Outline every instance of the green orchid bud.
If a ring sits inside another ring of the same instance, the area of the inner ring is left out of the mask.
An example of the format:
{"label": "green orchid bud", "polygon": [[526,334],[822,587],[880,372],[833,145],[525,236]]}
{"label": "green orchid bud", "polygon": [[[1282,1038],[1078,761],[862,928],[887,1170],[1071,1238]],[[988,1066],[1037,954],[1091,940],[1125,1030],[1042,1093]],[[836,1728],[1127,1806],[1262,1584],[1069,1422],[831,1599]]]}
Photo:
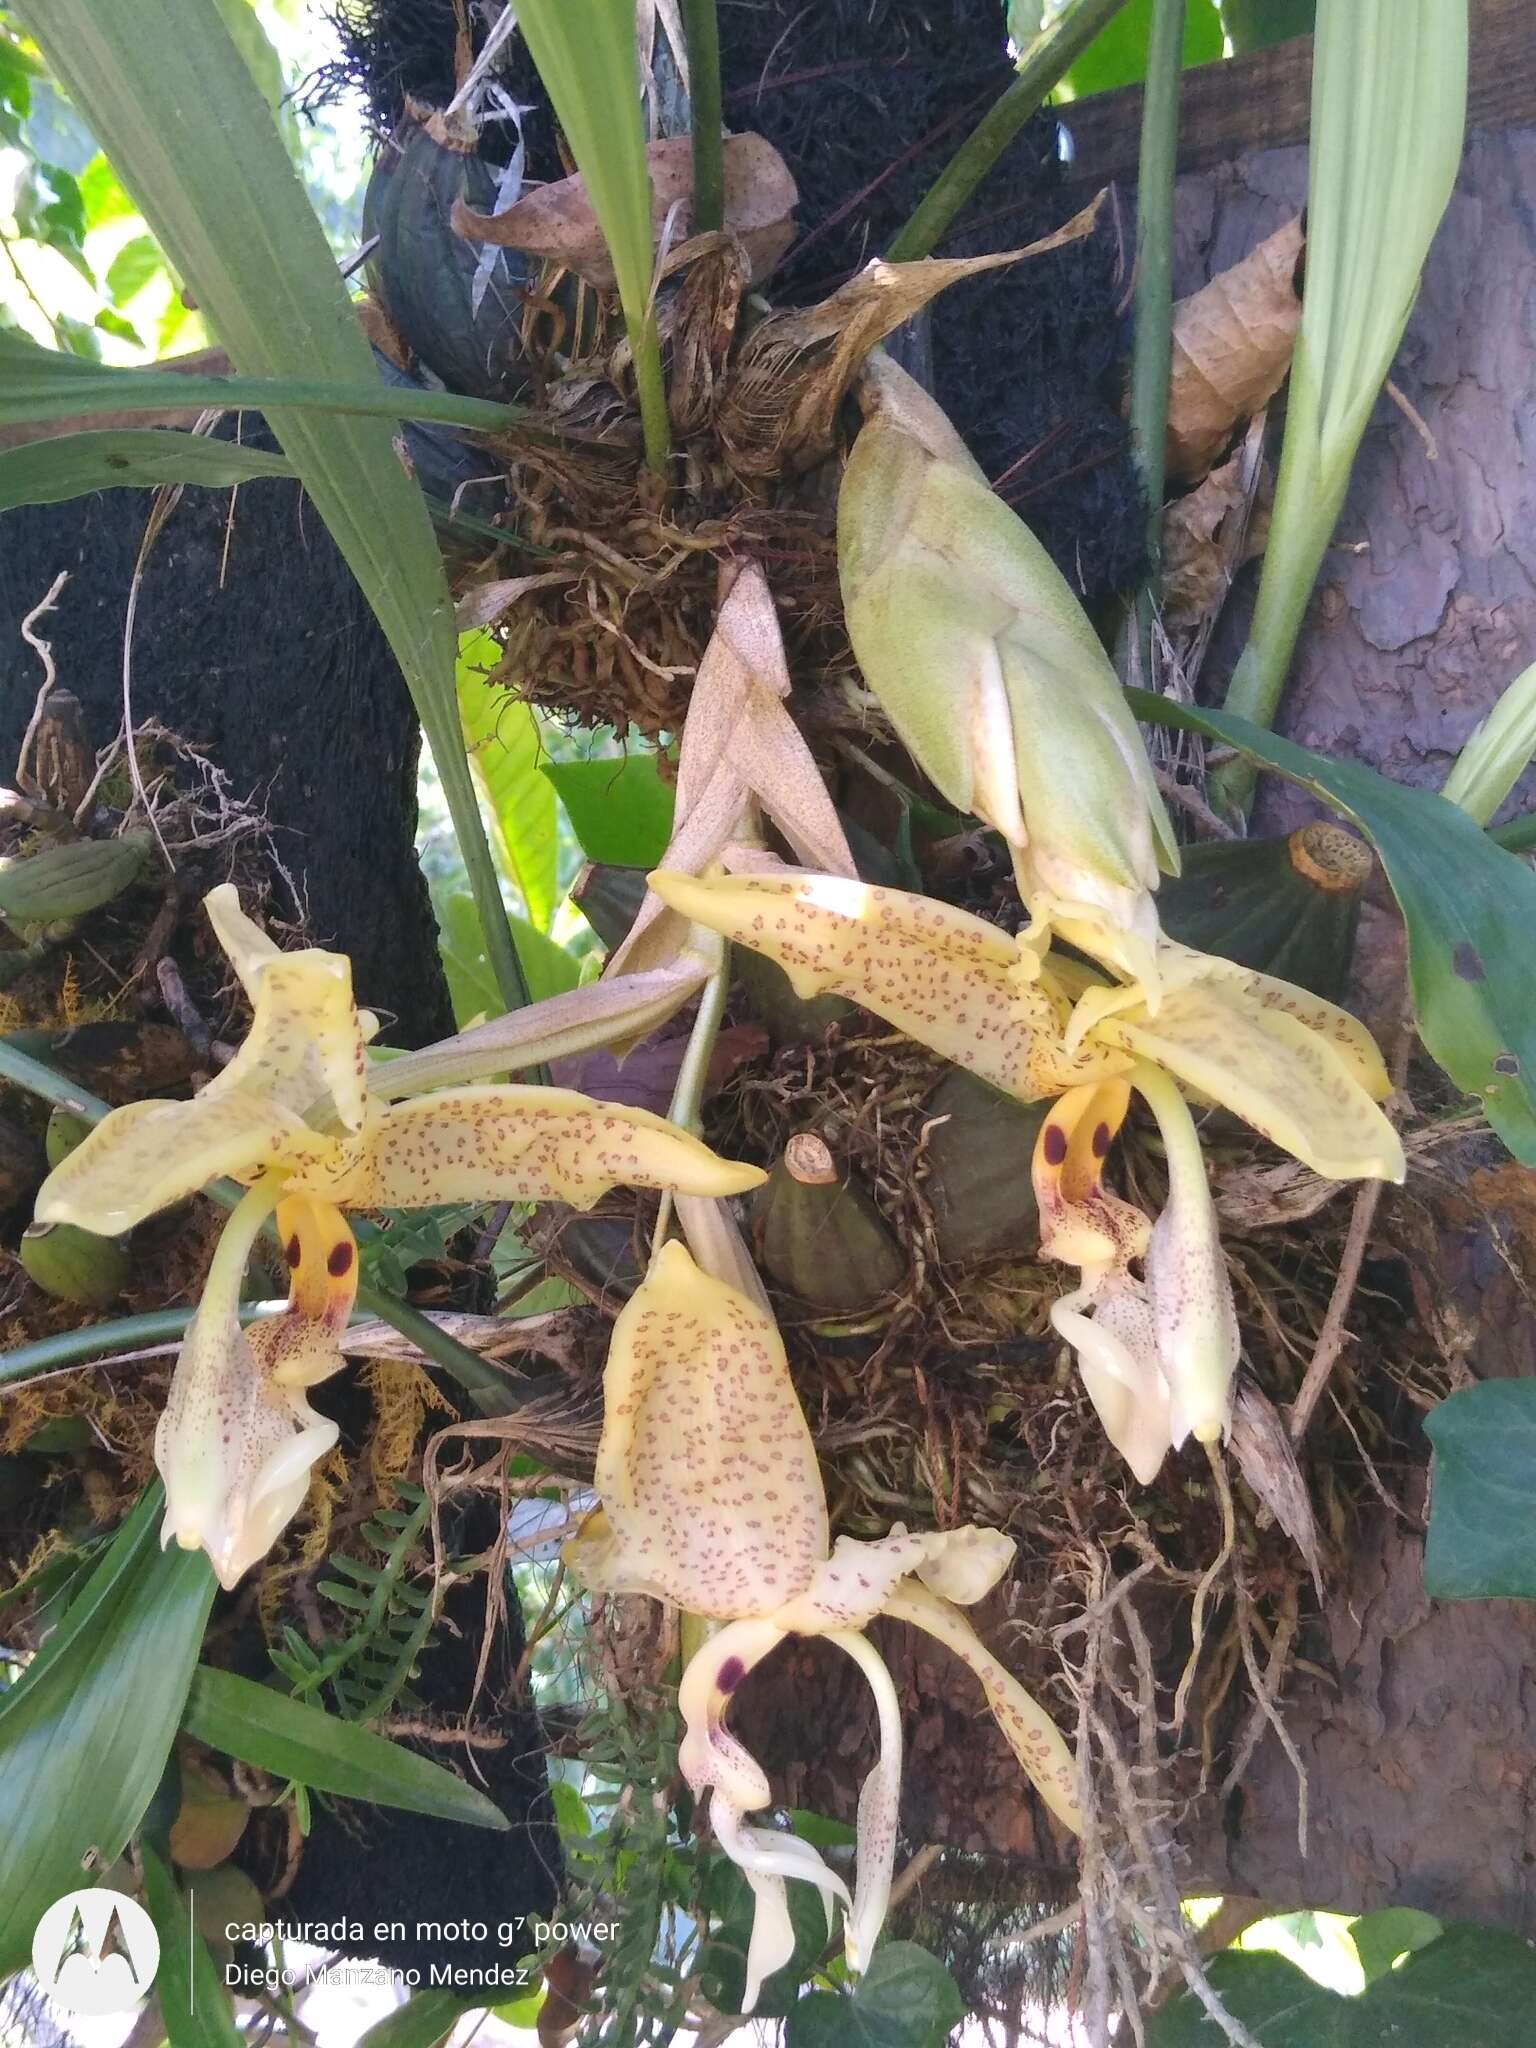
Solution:
{"label": "green orchid bud", "polygon": [[1052,929],[1136,977],[1149,979],[1158,930],[1153,896],[1160,868],[1177,871],[1177,850],[1144,747],[1115,672],[1077,598],[1038,540],[994,491],[940,409],[903,373],[882,360],[867,373],[861,393],[868,412],[841,483],[838,522],[840,575],[850,638],[867,682],[914,758],[949,802],[1000,830],[1012,848],[1039,951]]}

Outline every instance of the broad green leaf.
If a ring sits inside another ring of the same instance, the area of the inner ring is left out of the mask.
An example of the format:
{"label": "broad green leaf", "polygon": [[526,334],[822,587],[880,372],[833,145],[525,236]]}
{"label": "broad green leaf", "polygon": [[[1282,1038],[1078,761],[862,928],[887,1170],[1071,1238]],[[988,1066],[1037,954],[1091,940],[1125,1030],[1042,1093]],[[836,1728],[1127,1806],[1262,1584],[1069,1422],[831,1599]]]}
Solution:
{"label": "broad green leaf", "polygon": [[355,2048],[435,2048],[444,2041],[464,2014],[477,2008],[476,2004],[443,1989],[426,1988],[416,1991],[406,2001],[360,2036]]}
{"label": "broad green leaf", "polygon": [[156,1790],[180,1720],[216,1583],[203,1553],[158,1547],[163,1496],[157,1483],[144,1494],[22,1678],[0,1702],[0,1979],[26,1959],[37,1920],[52,1900],[79,1884],[93,1852],[98,1871],[118,1858]]}
{"label": "broad green leaf", "polygon": [[1221,0],[1222,22],[1234,54],[1241,54],[1314,32],[1317,0]]}
{"label": "broad green leaf", "polygon": [[948,1971],[938,1959],[914,1944],[894,1941],[876,1950],[867,1973],[847,1996],[815,1991],[794,2005],[785,2032],[785,2048],[938,2048],[965,2017],[966,2007]]}
{"label": "broad green leaf", "polygon": [[[311,410],[365,422],[422,419],[473,428],[504,428],[518,409],[473,398],[371,382],[350,362],[351,378],[192,375],[169,370],[110,367],[42,347],[16,332],[0,331],[0,423],[49,420],[93,412],[192,411],[208,407],[284,412]],[[324,437],[326,422],[312,423],[311,431]],[[288,448],[292,429],[282,437]]]}
{"label": "broad green leaf", "polygon": [[181,483],[223,487],[262,477],[292,477],[294,468],[285,457],[221,440],[170,429],[101,429],[57,436],[0,453],[0,512],[22,505],[52,503],[108,488],[139,488]]}
{"label": "broad green leaf", "polygon": [[438,929],[438,951],[448,985],[456,1027],[461,1030],[498,1013],[499,992],[485,952],[481,928],[467,889],[442,888],[433,890],[433,910]]}
{"label": "broad green leaf", "polygon": [[484,1794],[443,1767],[364,1728],[231,1673],[202,1666],[195,1672],[181,1724],[186,1732],[213,1749],[320,1792],[378,1803],[470,1825],[506,1830],[510,1823]]}
{"label": "broad green leaf", "polygon": [[673,788],[661,780],[653,754],[636,752],[623,758],[544,763],[540,771],[553,783],[587,859],[602,864],[650,868],[659,861],[671,837],[674,801]]}
{"label": "broad green leaf", "polygon": [[1417,1025],[1428,1050],[1462,1090],[1481,1097],[1487,1120],[1519,1161],[1536,1166],[1536,1013],[1530,965],[1531,934],[1536,931],[1536,875],[1521,859],[1500,847],[1459,808],[1437,795],[1395,784],[1362,764],[1325,758],[1231,714],[1211,712],[1134,690],[1128,693],[1138,718],[1197,731],[1234,746],[1245,758],[1302,786],[1354,821],[1373,843],[1404,915],[1408,939],[1411,988]]}
{"label": "broad green leaf", "polygon": [[140,1844],[146,1903],[160,1940],[160,1961],[154,1985],[169,2048],[238,2048],[244,2038],[236,2026],[230,2000],[206,1941],[192,1928],[188,1902],[177,1883],[162,1846],[144,1838]]}
{"label": "broad green leaf", "polygon": [[[1531,2048],[1536,2041],[1536,1951],[1518,1935],[1470,1926],[1455,1926],[1383,1973],[1360,1997],[1341,1996],[1314,1983],[1291,1963],[1273,1955],[1230,1952],[1214,1958],[1209,1979],[1232,2015],[1244,2023],[1264,2048]],[[1186,1990],[1154,2014],[1148,2033],[1149,2048],[1225,2048],[1225,2036]]]}
{"label": "broad green leaf", "polygon": [[116,305],[123,306],[154,279],[165,274],[164,259],[152,237],[141,235],[133,238],[120,249],[107,270],[105,281],[108,291]]}
{"label": "broad green leaf", "polygon": [[1443,1923],[1431,1914],[1409,1907],[1391,1907],[1354,1918],[1348,1929],[1368,1986],[1392,1969],[1401,1957],[1426,1947],[1445,1933]]}
{"label": "broad green leaf", "polygon": [[488,678],[500,657],[500,647],[488,634],[476,632],[461,640],[457,676],[459,707],[466,745],[493,816],[496,846],[506,874],[521,893],[530,923],[546,933],[557,902],[557,807],[553,787],[538,771],[544,754],[537,712],[507,687]]}
{"label": "broad green leaf", "polygon": [[1429,1528],[1424,1564],[1425,1591],[1437,1598],[1536,1597],[1536,1380],[1489,1381],[1455,1392],[1429,1413],[1424,1426],[1434,1448]]}
{"label": "broad green leaf", "polygon": [[[1356,454],[1417,297],[1422,265],[1455,185],[1465,125],[1468,34],[1468,0],[1319,0],[1313,48],[1305,294],[1292,368],[1273,511],[1248,642],[1228,688],[1228,707],[1265,725],[1273,719],[1317,574],[1342,509]],[[1247,801],[1253,777],[1238,764],[1215,779],[1228,802]]]}
{"label": "broad green leaf", "polygon": [[578,8],[566,0],[519,0],[518,23],[582,175],[610,254],[635,367],[648,462],[658,468],[668,451],[669,439],[659,348],[652,299],[652,194],[641,114],[634,0],[587,0]]}
{"label": "broad green leaf", "polygon": [[[1066,73],[1063,84],[1067,98],[1076,99],[1140,81],[1145,77],[1154,0],[1133,0],[1107,25]],[[1215,0],[1186,0],[1183,58],[1185,68],[1218,60],[1223,56],[1223,31]]]}
{"label": "broad green leaf", "polygon": [[134,216],[137,210],[105,155],[99,151],[87,164],[80,176],[79,182],[88,229]]}
{"label": "broad green leaf", "polygon": [[580,978],[580,963],[552,939],[523,919],[513,916],[510,921],[519,957],[532,1000],[536,1002],[567,992],[578,985]]}
{"label": "broad green leaf", "polygon": [[[267,107],[213,0],[28,0],[15,11],[34,34],[46,63],[119,172],[175,272],[187,285],[240,372],[256,378],[301,377],[385,394],[383,383],[326,239]],[[399,460],[390,420],[279,406],[268,411],[271,425],[380,622],[411,691],[457,833],[504,1003],[516,1008],[525,996],[459,728],[454,676],[456,637],[442,563],[424,497]]]}
{"label": "broad green leaf", "polygon": [[[1349,2027],[1357,2002],[1315,1983],[1293,1963],[1270,1953],[1227,1952],[1215,1957],[1208,1966],[1209,1981],[1233,2017],[1244,2023],[1263,2048],[1348,2048],[1353,2039]],[[1181,1991],[1153,2015],[1147,2030],[1148,2048],[1226,2048],[1226,2037],[1189,1991]],[[1415,2039],[1414,2048],[1426,2048]]]}
{"label": "broad green leaf", "polygon": [[1443,1935],[1386,1972],[1360,2000],[1348,2048],[1476,2048],[1532,2048],[1536,2042],[1536,1953],[1529,1942],[1512,1932],[1466,1925],[1451,1925]]}

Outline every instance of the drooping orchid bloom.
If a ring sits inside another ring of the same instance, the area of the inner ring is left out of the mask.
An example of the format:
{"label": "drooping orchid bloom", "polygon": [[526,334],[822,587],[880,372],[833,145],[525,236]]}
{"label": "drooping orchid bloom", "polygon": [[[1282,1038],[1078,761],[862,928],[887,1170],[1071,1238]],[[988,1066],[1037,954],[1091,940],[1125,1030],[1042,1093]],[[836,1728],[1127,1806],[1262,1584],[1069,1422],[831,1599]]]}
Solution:
{"label": "drooping orchid bloom", "polygon": [[[1391,1088],[1374,1041],[1349,1014],[1297,987],[1162,938],[1157,945],[1157,1006],[1137,982],[1107,985],[1073,962],[1035,958],[1030,945],[961,910],[915,895],[813,874],[702,880],[662,873],[651,878],[655,892],[692,920],[776,961],[802,996],[833,992],[858,1002],[915,1039],[1023,1101],[1063,1098],[1041,1129],[1035,1163],[1045,1253],[1083,1268],[1083,1283],[1052,1312],[1056,1326],[1074,1345],[1107,1433],[1144,1480],[1187,1433],[1212,1442],[1225,1432],[1238,1349],[1235,1316],[1197,1135],[1181,1088],[1229,1109],[1326,1179],[1403,1178],[1403,1147],[1378,1105]],[[1169,1203],[1156,1225],[1102,1189],[1102,1164],[1134,1088],[1149,1103],[1163,1134],[1170,1175]],[[1130,1262],[1146,1255],[1146,1281],[1135,1280]]]}
{"label": "drooping orchid bloom", "polygon": [[[226,1069],[188,1101],[143,1101],[112,1111],[47,1179],[35,1205],[38,1218],[116,1234],[225,1174],[248,1186],[224,1231],[198,1313],[187,1333],[155,1449],[167,1496],[163,1540],[206,1549],[227,1587],[268,1549],[302,1501],[310,1468],[334,1441],[335,1431],[309,1408],[301,1392],[340,1366],[339,1342],[356,1288],[356,1244],[341,1212],[348,1207],[418,1207],[465,1200],[561,1200],[584,1208],[621,1183],[715,1196],[744,1191],[762,1180],[760,1169],[721,1160],[690,1134],[645,1111],[538,1086],[475,1086],[388,1103],[370,1091],[364,1043],[377,1026],[354,1006],[348,959],[316,948],[284,952],[240,910],[235,889],[225,884],[205,900],[210,920],[253,1005],[252,1031]],[[285,1314],[242,1333],[236,1311],[247,1257],[273,1218],[291,1270],[291,1300]]]}
{"label": "drooping orchid bloom", "polygon": [[[691,1656],[681,1682],[681,1768],[696,1793],[708,1792],[715,1837],[743,1871],[756,1897],[744,2010],[751,2010],[763,1979],[787,1961],[794,1947],[784,1880],[803,1879],[849,1907],[845,1935],[850,1968],[866,1969],[890,1896],[901,1772],[901,1720],[889,1670],[862,1632],[880,1614],[908,1621],[944,1642],[977,1676],[1000,1729],[1056,1819],[1075,1831],[1079,1825],[1073,1756],[1049,1717],[983,1643],[959,1608],[979,1601],[1006,1573],[1015,1544],[999,1531],[979,1528],[829,1543],[826,1503],[810,1434],[792,1385],[779,1333],[765,1305],[700,1268],[684,1243],[665,1244],[614,1327],[605,1377],[605,1420],[595,1473],[602,1506],[565,1547],[566,1562],[593,1591],[650,1595],[723,1625]],[[881,1753],[860,1794],[854,1896],[808,1842],[747,1822],[771,1801],[767,1776],[725,1724],[730,1702],[755,1666],[791,1634],[827,1636],[859,1664],[877,1695]]]}

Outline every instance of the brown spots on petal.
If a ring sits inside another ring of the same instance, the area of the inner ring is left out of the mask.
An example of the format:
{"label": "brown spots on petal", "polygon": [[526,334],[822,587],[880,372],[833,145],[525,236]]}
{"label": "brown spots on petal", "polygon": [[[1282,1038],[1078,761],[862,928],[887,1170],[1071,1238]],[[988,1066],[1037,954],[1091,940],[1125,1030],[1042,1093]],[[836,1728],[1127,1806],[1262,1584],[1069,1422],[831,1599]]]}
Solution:
{"label": "brown spots on petal", "polygon": [[1067,1157],[1068,1141],[1066,1132],[1057,1124],[1049,1123],[1045,1128],[1042,1139],[1042,1152],[1048,1165],[1061,1166]]}
{"label": "brown spots on petal", "polygon": [[327,1256],[327,1270],[332,1278],[343,1278],[351,1269],[354,1257],[354,1247],[351,1241],[343,1241],[332,1246]]}

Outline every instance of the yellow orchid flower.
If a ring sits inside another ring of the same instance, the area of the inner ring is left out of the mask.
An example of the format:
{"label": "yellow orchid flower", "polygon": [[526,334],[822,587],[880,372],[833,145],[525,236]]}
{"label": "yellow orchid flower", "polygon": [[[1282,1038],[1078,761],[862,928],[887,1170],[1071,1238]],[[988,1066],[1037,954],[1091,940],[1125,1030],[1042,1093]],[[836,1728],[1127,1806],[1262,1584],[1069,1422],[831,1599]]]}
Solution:
{"label": "yellow orchid flower", "polygon": [[[308,1469],[335,1437],[300,1397],[302,1388],[336,1368],[336,1342],[356,1285],[356,1246],[340,1210],[349,1207],[416,1207],[466,1200],[565,1201],[584,1208],[621,1183],[719,1197],[759,1185],[760,1169],[722,1160],[690,1134],[643,1110],[598,1102],[571,1091],[531,1086],[471,1086],[389,1103],[371,1092],[364,1048],[375,1021],[355,1008],[347,958],[315,948],[285,953],[240,910],[235,889],[225,884],[205,899],[210,920],[253,1004],[252,1030],[226,1069],[188,1101],[143,1101],[112,1111],[50,1175],[36,1201],[37,1218],[115,1235],[225,1173],[250,1187],[226,1226],[200,1310],[188,1332],[156,1450],[168,1490],[164,1538],[207,1549],[228,1584],[265,1552],[300,1503]],[[247,1257],[274,1212],[294,1277],[288,1313],[241,1335],[236,1310]]]}
{"label": "yellow orchid flower", "polygon": [[[1403,1147],[1378,1105],[1391,1088],[1374,1041],[1354,1017],[1297,987],[1164,939],[1157,946],[1157,1008],[1139,983],[1107,985],[1071,961],[1033,958],[1029,934],[1017,939],[964,911],[914,895],[809,873],[702,880],[659,872],[650,879],[657,894],[692,920],[776,960],[801,996],[833,992],[858,1002],[922,1043],[1024,1101],[1062,1096],[1036,1141],[1044,1252],[1083,1267],[1083,1285],[1056,1306],[1055,1326],[1072,1341],[1107,1431],[1143,1480],[1188,1432],[1210,1442],[1224,1432],[1238,1350],[1235,1318],[1197,1135],[1180,1087],[1225,1106],[1325,1178],[1403,1178]],[[1146,1099],[1162,1131],[1170,1175],[1169,1203],[1156,1226],[1103,1191],[1099,1172],[1133,1087]],[[1134,1279],[1130,1261],[1145,1254],[1146,1280]]]}
{"label": "yellow orchid flower", "polygon": [[[986,1647],[961,1611],[996,1586],[1014,1554],[1012,1539],[983,1527],[829,1544],[826,1504],[811,1438],[791,1381],[781,1338],[766,1305],[700,1268],[683,1242],[666,1243],[615,1325],[605,1377],[605,1420],[595,1473],[602,1506],[565,1547],[566,1562],[593,1591],[651,1595],[723,1626],[690,1657],[680,1685],[682,1771],[696,1793],[710,1792],[714,1834],[746,1876],[756,1898],[745,2010],[751,2010],[762,1980],[787,1961],[793,1947],[784,1880],[806,1880],[848,1907],[845,1937],[850,1968],[865,1969],[886,1912],[896,1837],[901,1765],[900,1717],[890,1673],[862,1632],[880,1614],[908,1621],[944,1642],[976,1675],[999,1726],[1052,1813],[1069,1829],[1080,1825],[1071,1752],[1048,1716]],[[857,1867],[854,1897],[810,1844],[746,1821],[771,1800],[763,1770],[725,1725],[730,1702],[752,1669],[789,1635],[825,1635],[860,1664],[879,1706],[880,1754],[859,1799]]]}

